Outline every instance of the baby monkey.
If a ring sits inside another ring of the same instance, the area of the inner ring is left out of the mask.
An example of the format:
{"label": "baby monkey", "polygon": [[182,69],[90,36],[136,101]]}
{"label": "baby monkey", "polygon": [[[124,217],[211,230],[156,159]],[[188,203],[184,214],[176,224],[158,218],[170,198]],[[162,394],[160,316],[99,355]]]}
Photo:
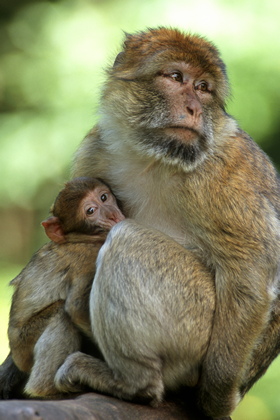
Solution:
{"label": "baby monkey", "polygon": [[89,316],[89,295],[95,272],[95,262],[97,255],[107,236],[109,230],[124,217],[111,190],[99,179],[82,177],[69,181],[58,195],[52,209],[52,216],[41,223],[51,241],[40,249],[16,278],[10,282],[15,288],[11,307],[8,334],[11,353],[4,363],[10,370],[13,363],[22,372],[29,374],[24,392],[34,397],[53,397],[59,393],[54,384],[55,373],[68,355],[80,349],[83,334],[92,338]]}

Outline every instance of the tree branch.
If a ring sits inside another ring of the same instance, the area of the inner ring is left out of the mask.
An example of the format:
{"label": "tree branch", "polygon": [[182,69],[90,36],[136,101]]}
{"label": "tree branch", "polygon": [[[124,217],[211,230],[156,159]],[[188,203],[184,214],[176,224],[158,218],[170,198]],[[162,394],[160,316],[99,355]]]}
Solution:
{"label": "tree branch", "polygon": [[[100,420],[179,420],[210,420],[197,411],[190,401],[178,402],[170,401],[162,403],[158,408],[153,408],[149,406],[126,402],[107,396],[92,393],[88,393],[79,396],[73,399],[56,401],[20,400],[0,401],[0,420]],[[224,418],[223,420],[230,420],[230,418]]]}

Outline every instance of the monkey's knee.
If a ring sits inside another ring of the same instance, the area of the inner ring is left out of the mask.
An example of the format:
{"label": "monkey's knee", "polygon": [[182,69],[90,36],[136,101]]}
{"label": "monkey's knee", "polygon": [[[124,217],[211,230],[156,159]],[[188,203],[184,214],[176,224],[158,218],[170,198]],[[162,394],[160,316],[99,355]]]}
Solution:
{"label": "monkey's knee", "polygon": [[59,366],[52,366],[51,361],[49,363],[45,366],[39,364],[35,364],[32,369],[29,377],[24,389],[25,394],[31,397],[38,397],[46,399],[49,398],[56,398],[62,394],[58,389],[55,384],[55,375]]}
{"label": "monkey's knee", "polygon": [[45,376],[44,373],[39,374],[37,371],[34,375],[31,371],[31,374],[26,384],[24,389],[24,393],[32,397],[37,397],[46,398],[54,395],[60,393],[57,389],[54,384],[54,377]]}

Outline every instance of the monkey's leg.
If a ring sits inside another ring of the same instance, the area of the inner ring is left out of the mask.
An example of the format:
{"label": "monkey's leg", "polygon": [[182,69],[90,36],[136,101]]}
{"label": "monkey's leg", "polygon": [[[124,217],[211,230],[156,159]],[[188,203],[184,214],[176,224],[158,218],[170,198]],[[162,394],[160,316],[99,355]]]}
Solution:
{"label": "monkey's leg", "polygon": [[25,387],[25,392],[31,396],[42,397],[50,397],[59,393],[54,384],[54,379],[56,372],[68,355],[80,349],[81,342],[80,334],[71,321],[68,315],[64,312],[64,308],[62,308],[52,319],[51,317],[49,324],[38,340],[34,348],[34,362],[29,379]]}
{"label": "monkey's leg", "polygon": [[80,352],[77,352],[70,355],[59,369],[55,377],[55,385],[62,393],[73,392],[77,392],[81,390],[81,383],[97,391],[115,396],[121,399],[131,400],[132,399],[139,399],[149,401],[151,405],[155,406],[162,400],[164,389],[161,372],[160,362],[155,361],[151,361],[150,366],[138,363],[134,360],[126,360],[127,364],[131,364],[131,376],[130,381],[127,377],[123,380],[121,372],[112,371],[106,362]]}
{"label": "monkey's leg", "polygon": [[[58,389],[64,392],[73,391],[78,384],[84,384],[98,391],[110,394],[123,399],[147,399],[154,405],[163,399],[164,389],[176,389],[181,385],[194,387],[198,383],[201,365],[208,346],[214,312],[215,296],[212,277],[193,253],[187,251],[171,239],[156,231],[146,229],[130,221],[126,221],[118,224],[112,229],[98,257],[96,274],[90,296],[91,324],[94,338],[104,358],[104,362],[78,352],[69,356],[57,373],[55,380]],[[176,261],[176,267],[166,264],[167,250],[172,261]]]}

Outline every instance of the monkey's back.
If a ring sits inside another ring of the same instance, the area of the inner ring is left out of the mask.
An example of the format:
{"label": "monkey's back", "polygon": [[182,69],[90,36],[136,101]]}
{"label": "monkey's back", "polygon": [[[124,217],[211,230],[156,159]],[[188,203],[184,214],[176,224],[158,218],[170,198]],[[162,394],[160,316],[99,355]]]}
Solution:
{"label": "monkey's back", "polygon": [[52,242],[47,243],[35,253],[27,265],[16,278],[9,283],[15,287],[11,305],[8,332],[10,346],[13,356],[22,358],[22,347],[26,346],[26,353],[31,353],[28,349],[32,348],[51,318],[59,311],[64,310],[68,295],[71,296],[72,290],[76,288],[85,302],[85,308],[89,307],[86,300],[95,274],[95,261],[99,250],[104,241],[101,237],[96,238],[88,235],[78,235],[70,234],[67,242],[60,244]]}

